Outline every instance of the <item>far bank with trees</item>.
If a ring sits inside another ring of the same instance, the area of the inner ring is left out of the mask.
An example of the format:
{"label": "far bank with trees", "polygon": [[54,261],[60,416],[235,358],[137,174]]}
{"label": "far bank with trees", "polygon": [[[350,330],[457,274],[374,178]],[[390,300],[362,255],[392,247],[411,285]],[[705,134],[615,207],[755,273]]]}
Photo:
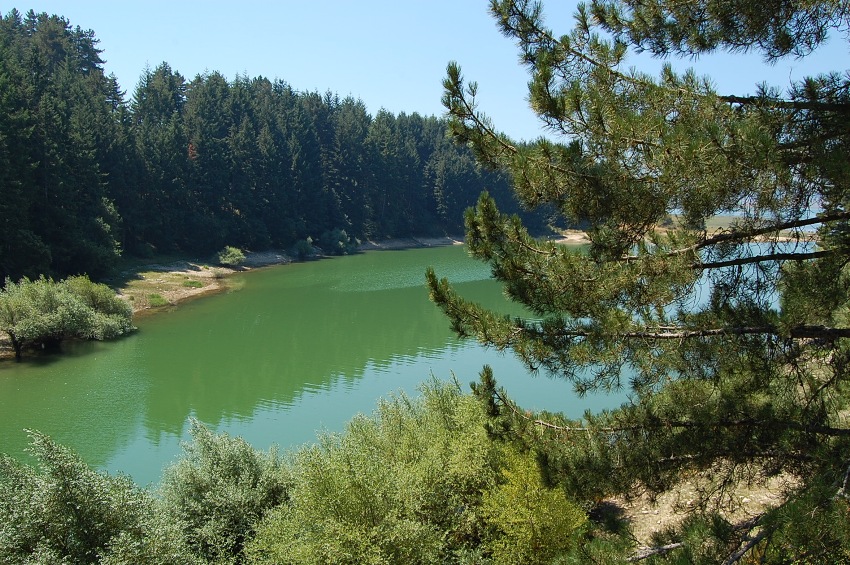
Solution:
{"label": "far bank with trees", "polygon": [[485,188],[498,197],[502,206],[518,211],[505,175],[479,167],[469,149],[455,145],[446,134],[446,120],[417,114],[368,113],[362,101],[329,93],[302,92],[282,80],[242,76],[229,80],[215,71],[187,79],[165,62],[144,70],[130,96],[104,69],[94,32],[76,27],[62,17],[12,10],[0,19],[0,222],[0,280],[88,274],[96,280],[113,268],[122,253],[141,257],[175,253],[207,257],[229,245],[243,250],[290,249],[300,241],[331,240],[343,231],[351,241],[462,233],[462,213]]}

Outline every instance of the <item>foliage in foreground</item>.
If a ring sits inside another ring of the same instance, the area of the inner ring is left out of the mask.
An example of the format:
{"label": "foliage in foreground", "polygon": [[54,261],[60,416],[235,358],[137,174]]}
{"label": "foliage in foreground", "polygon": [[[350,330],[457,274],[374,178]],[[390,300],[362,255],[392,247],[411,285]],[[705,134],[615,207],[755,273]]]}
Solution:
{"label": "foliage in foreground", "polygon": [[170,520],[167,514],[158,512],[155,499],[124,476],[113,477],[93,471],[77,456],[40,433],[33,432],[31,452],[38,460],[38,468],[22,465],[5,455],[0,456],[0,562],[5,563],[176,563],[190,563],[194,560],[183,541],[178,522]]}
{"label": "foliage in foreground", "polygon": [[289,494],[289,472],[275,451],[263,452],[254,449],[241,438],[233,438],[225,434],[217,435],[193,419],[190,430],[193,442],[184,446],[184,457],[166,471],[159,492],[162,504],[183,528],[186,539],[196,555],[209,562],[221,563],[240,562],[245,544],[253,537],[255,526],[268,510],[287,502]]}
{"label": "foliage in foreground", "polygon": [[[617,410],[595,414],[527,416],[489,378],[480,384],[479,393],[490,405],[492,433],[524,442],[537,453],[547,479],[580,498],[663,492],[698,474],[710,478],[692,506],[690,519],[660,542],[654,560],[731,563],[750,558],[770,562],[845,562],[850,545],[847,488],[850,475],[850,433],[846,417],[850,402],[850,291],[849,202],[850,78],[844,69],[794,82],[783,89],[761,85],[753,96],[716,92],[713,81],[665,65],[657,78],[628,67],[630,50],[695,57],[718,50],[760,52],[768,63],[791,55],[805,60],[834,34],[847,46],[849,5],[830,1],[764,3],[704,0],[595,0],[578,8],[573,28],[563,35],[548,29],[539,2],[492,0],[490,10],[504,34],[517,42],[530,74],[529,101],[553,137],[521,145],[500,134],[475,105],[483,98],[474,83],[466,83],[457,64],[448,65],[444,97],[454,138],[472,147],[482,164],[510,173],[518,197],[527,206],[551,205],[568,224],[586,224],[590,245],[583,251],[533,239],[518,218],[503,214],[486,194],[466,215],[467,243],[472,255],[488,263],[509,297],[528,307],[533,319],[513,319],[466,301],[432,270],[428,274],[431,295],[459,333],[501,350],[512,350],[528,367],[571,380],[579,393],[629,389],[631,403]],[[785,501],[761,515],[730,525],[718,511],[734,509],[733,485],[758,483],[779,475],[789,480]],[[714,233],[706,227],[715,215],[731,216],[730,227]],[[657,230],[672,214],[679,220],[663,231]]]}
{"label": "foliage in foreground", "polygon": [[432,383],[424,387],[420,400],[401,395],[381,403],[374,417],[356,417],[341,435],[325,435],[318,444],[298,452],[292,462],[295,480],[291,504],[279,507],[264,522],[248,553],[260,563],[414,563],[463,562],[532,563],[549,562],[543,546],[551,548],[550,555],[571,549],[586,520],[583,512],[560,491],[545,489],[530,454],[519,454],[487,438],[482,410],[472,396],[462,395],[456,385]]}
{"label": "foliage in foreground", "polygon": [[132,309],[128,303],[120,298],[106,285],[92,282],[85,276],[74,276],[61,281],[55,281],[41,277],[35,280],[23,279],[16,283],[7,279],[4,288],[0,289],[0,329],[10,337],[17,359],[21,358],[24,348],[58,342],[65,338],[94,339],[100,340],[114,338],[132,331]]}
{"label": "foliage in foreground", "polygon": [[402,394],[381,403],[373,417],[357,416],[341,434],[324,435],[318,444],[301,449],[282,460],[273,452],[257,452],[239,438],[214,434],[193,420],[191,427],[193,442],[185,447],[185,456],[166,472],[162,485],[152,492],[138,488],[131,480],[92,471],[76,455],[34,432],[32,451],[40,463],[36,469],[3,457],[0,461],[0,562],[7,563],[359,563],[548,563],[576,552],[589,529],[585,512],[558,490],[543,485],[532,454],[489,439],[484,427],[485,415],[475,397],[461,394],[456,384],[431,382],[415,400]]}

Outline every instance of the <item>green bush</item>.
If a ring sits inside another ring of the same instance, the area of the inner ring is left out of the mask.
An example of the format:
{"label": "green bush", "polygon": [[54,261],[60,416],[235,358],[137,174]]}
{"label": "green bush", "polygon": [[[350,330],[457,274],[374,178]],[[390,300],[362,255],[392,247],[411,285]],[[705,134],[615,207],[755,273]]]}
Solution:
{"label": "green bush", "polygon": [[245,260],[245,256],[242,250],[231,246],[227,246],[217,254],[218,264],[231,267],[239,267]]}
{"label": "green bush", "polygon": [[565,554],[576,545],[577,537],[587,522],[586,514],[578,505],[568,500],[562,490],[545,487],[542,483],[539,468],[532,454],[519,452],[508,447],[505,451],[505,466],[502,471],[502,482],[483,496],[483,512],[487,521],[496,529],[488,543],[496,563],[527,564],[539,564],[550,563],[553,558]]}
{"label": "green bush", "polygon": [[348,255],[356,252],[359,242],[354,238],[349,236],[345,230],[337,228],[325,232],[319,237],[318,245],[326,255]]}
{"label": "green bush", "polygon": [[216,435],[193,419],[183,458],[166,471],[158,492],[140,489],[128,478],[92,472],[76,455],[34,432],[32,451],[40,463],[37,469],[0,455],[0,563],[313,563],[547,563],[570,557],[587,525],[586,515],[559,490],[545,488],[533,456],[489,437],[484,425],[486,417],[478,400],[462,393],[456,383],[431,382],[422,387],[422,395],[414,400],[402,394],[381,402],[372,417],[354,417],[343,433],[322,435],[318,444],[300,449],[284,461],[274,452],[257,451],[240,438]]}
{"label": "green bush", "polygon": [[162,513],[155,499],[124,476],[111,476],[93,471],[69,450],[55,444],[45,435],[33,431],[31,451],[38,461],[38,468],[24,465],[5,455],[0,455],[0,563],[143,563],[162,564],[195,562],[175,522]]}
{"label": "green bush", "polygon": [[204,284],[200,281],[194,280],[187,280],[182,283],[182,286],[190,288],[203,288]]}
{"label": "green bush", "polygon": [[184,446],[184,457],[165,472],[160,491],[163,503],[175,520],[183,525],[185,535],[196,554],[205,560],[217,563],[241,563],[244,544],[253,537],[255,526],[267,511],[287,501],[290,483],[288,470],[274,451],[266,453],[255,450],[241,438],[232,438],[225,434],[216,435],[193,419],[190,431],[193,442]]}
{"label": "green bush", "polygon": [[59,341],[66,338],[95,339],[111,339],[135,330],[132,324],[132,308],[105,285],[91,282],[86,276],[75,276],[58,282],[42,277],[36,280],[22,279],[16,283],[8,279],[0,293],[0,330],[10,336],[17,358],[20,358],[25,347]]}
{"label": "green bush", "polygon": [[290,254],[300,260],[306,259],[315,255],[316,252],[313,246],[313,241],[311,237],[307,237],[306,239],[297,241],[290,252]]}
{"label": "green bush", "polygon": [[456,385],[433,382],[424,387],[422,397],[414,400],[402,395],[380,403],[374,417],[356,416],[342,434],[323,435],[319,444],[302,449],[293,458],[294,482],[290,504],[277,508],[262,523],[247,553],[258,563],[435,563],[457,560],[459,555],[474,554],[480,543],[484,521],[480,512],[481,494],[496,484],[499,445],[489,440],[484,429],[484,416],[474,398],[462,394]]}

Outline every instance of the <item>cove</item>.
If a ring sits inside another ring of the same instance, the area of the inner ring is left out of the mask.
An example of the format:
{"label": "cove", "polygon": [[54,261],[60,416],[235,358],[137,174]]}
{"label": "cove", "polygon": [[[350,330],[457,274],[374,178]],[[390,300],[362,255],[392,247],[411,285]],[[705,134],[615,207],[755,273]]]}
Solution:
{"label": "cove", "polygon": [[619,404],[624,399],[602,395],[576,399],[568,383],[541,375],[531,376],[511,354],[500,354],[454,336],[441,312],[428,300],[423,271],[432,264],[440,277],[448,277],[463,295],[514,316],[524,312],[503,298],[500,286],[490,278],[488,265],[470,259],[462,246],[371,253],[272,267],[235,275],[234,291],[185,303],[173,311],[138,319],[139,332],[115,342],[66,343],[62,354],[27,359],[25,363],[0,362],[0,451],[25,460],[26,429],[38,429],[79,453],[90,466],[112,472],[125,472],[142,485],[158,482],[163,468],[180,454],[180,442],[187,439],[188,418],[195,417],[214,430],[241,436],[261,450],[277,444],[283,450],[314,441],[320,430],[341,431],[352,415],[373,412],[379,399],[399,391],[416,394],[418,384],[432,377],[444,380],[456,378],[466,391],[484,364],[491,364],[498,382],[525,408],[563,411],[574,416]]}

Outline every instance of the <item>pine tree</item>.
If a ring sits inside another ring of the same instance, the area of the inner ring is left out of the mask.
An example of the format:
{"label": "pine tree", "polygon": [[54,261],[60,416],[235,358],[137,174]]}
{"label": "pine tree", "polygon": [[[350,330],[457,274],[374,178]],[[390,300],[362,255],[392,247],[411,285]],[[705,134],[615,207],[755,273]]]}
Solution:
{"label": "pine tree", "polygon": [[[545,476],[581,499],[670,490],[686,477],[703,474],[710,479],[683,526],[658,542],[665,548],[635,556],[733,563],[754,552],[767,562],[844,562],[850,551],[847,489],[850,476],[850,428],[846,424],[850,323],[848,319],[848,211],[850,80],[841,72],[807,78],[783,89],[762,87],[752,97],[716,92],[710,79],[665,65],[658,78],[627,68],[629,50],[691,57],[717,50],[761,52],[767,61],[811,55],[832,33],[846,40],[850,13],[845,3],[823,1],[599,0],[578,8],[573,32],[557,37],[545,26],[541,5],[526,0],[491,1],[491,10],[504,34],[517,41],[531,76],[530,104],[558,142],[545,139],[519,145],[500,133],[476,107],[477,86],[465,83],[457,64],[449,64],[444,97],[455,139],[472,147],[482,164],[509,172],[518,196],[525,206],[552,205],[568,223],[588,225],[589,248],[577,249],[533,239],[517,218],[503,215],[485,194],[466,216],[467,242],[473,256],[488,262],[509,297],[526,305],[534,319],[510,319],[466,301],[431,269],[427,276],[432,298],[446,313],[456,331],[500,350],[512,349],[528,366],[571,380],[579,393],[628,389],[630,401],[618,409],[598,414],[530,416],[517,408],[486,371],[476,391],[489,402],[492,432],[521,439],[536,452]],[[742,523],[728,523],[715,512],[732,507],[731,485],[783,476],[789,485],[780,505]],[[714,216],[729,217],[728,227],[709,229]]]}

